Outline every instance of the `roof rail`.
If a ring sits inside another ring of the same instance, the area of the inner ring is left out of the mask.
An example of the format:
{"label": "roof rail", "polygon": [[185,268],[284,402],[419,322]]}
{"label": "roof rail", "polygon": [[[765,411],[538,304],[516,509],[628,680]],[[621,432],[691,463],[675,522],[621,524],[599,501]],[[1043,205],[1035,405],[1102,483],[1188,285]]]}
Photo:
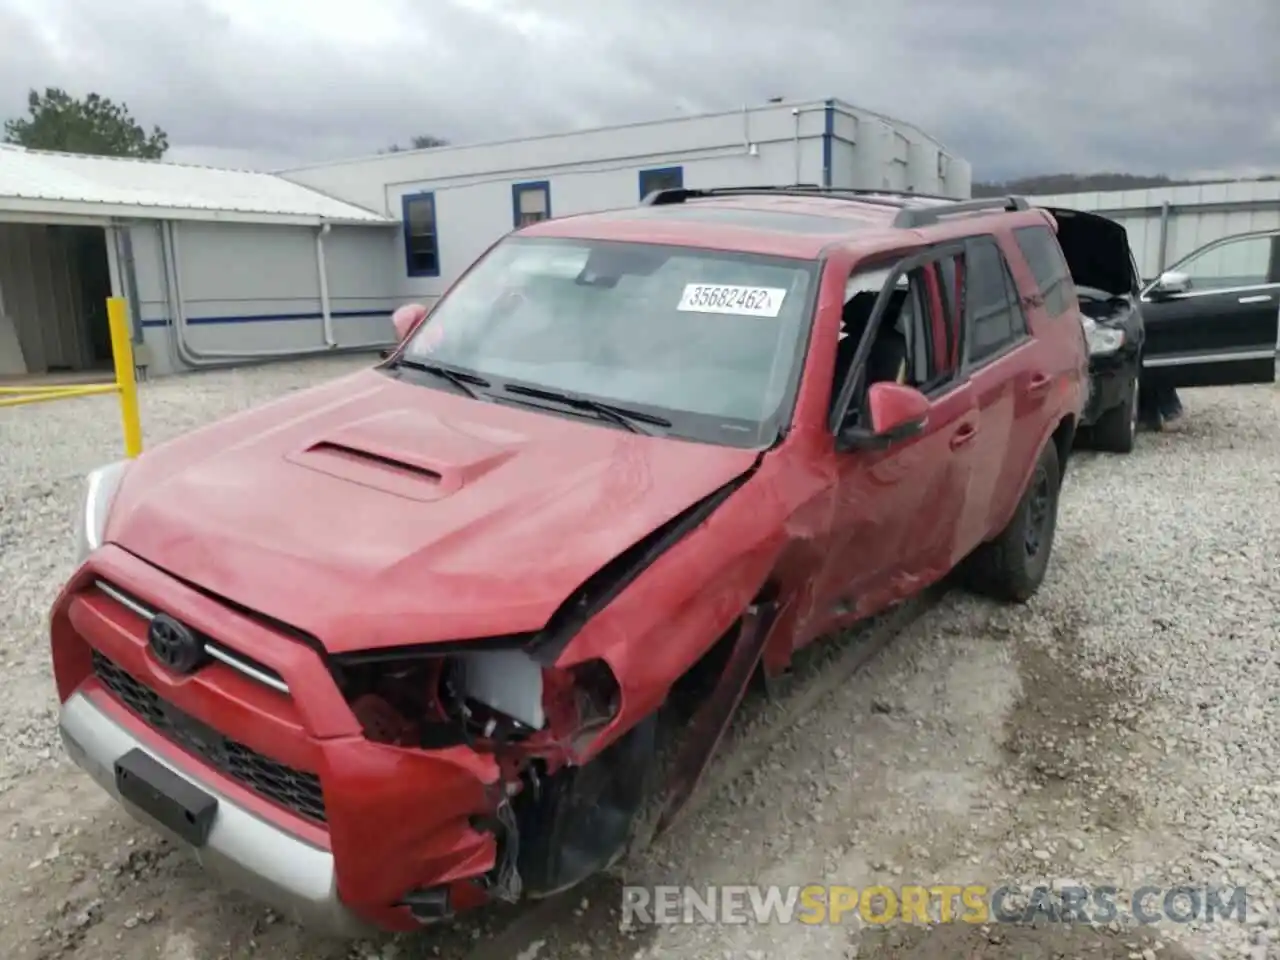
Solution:
{"label": "roof rail", "polygon": [[[931,225],[949,217],[1001,210],[1006,211],[1020,211],[1030,209],[1027,199],[1020,196],[1006,196],[960,201],[937,195],[887,189],[869,189],[820,186],[816,184],[796,184],[703,188],[669,188],[656,190],[645,196],[641,204],[648,206],[681,204],[691,199],[742,196],[770,196],[825,197],[894,208],[899,211],[893,222],[893,227],[910,229]],[[912,199],[939,202],[920,205],[910,205]]]}
{"label": "roof rail", "polygon": [[736,187],[696,188],[669,188],[656,190],[645,196],[641,203],[647,206],[681,204],[691,199],[742,196],[769,196],[828,197],[896,208],[905,206],[895,197],[925,196],[917,194],[896,194],[892,191],[862,190],[822,187],[816,184],[797,184],[793,185],[767,185]]}
{"label": "roof rail", "polygon": [[1030,209],[1027,199],[1020,196],[1005,196],[918,207],[904,207],[894,220],[893,227],[909,229],[929,226],[949,217],[986,212],[1003,211],[1010,212]]}
{"label": "roof rail", "polygon": [[961,202],[952,197],[907,190],[898,190],[886,188],[858,188],[826,187],[818,189],[822,192],[837,196],[842,195],[858,198],[879,196],[900,198],[904,200],[918,199],[944,201],[951,203]]}

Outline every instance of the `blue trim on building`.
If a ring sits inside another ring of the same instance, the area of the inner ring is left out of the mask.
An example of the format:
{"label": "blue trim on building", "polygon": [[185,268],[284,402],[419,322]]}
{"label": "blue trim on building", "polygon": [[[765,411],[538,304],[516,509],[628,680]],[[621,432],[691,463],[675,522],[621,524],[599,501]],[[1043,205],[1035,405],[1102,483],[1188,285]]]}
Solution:
{"label": "blue trim on building", "polygon": [[[403,194],[402,199],[402,230],[405,258],[406,276],[418,278],[438,278],[440,274],[440,264],[441,256],[438,226],[438,212],[433,191],[420,191],[416,193]],[[430,198],[432,214],[432,230],[435,243],[436,263],[434,271],[414,270],[411,249],[409,207],[414,199]]]}
{"label": "blue trim on building", "polygon": [[546,200],[546,219],[552,218],[551,193],[549,180],[541,180],[516,183],[512,185],[513,222],[513,227],[520,228],[520,198],[522,193],[540,191],[544,192]]}
{"label": "blue trim on building", "polygon": [[[186,325],[211,325],[280,322],[286,322],[323,319],[323,314],[318,312],[303,313],[259,314],[250,315],[189,317],[186,321]],[[390,318],[394,309],[379,309],[377,310],[361,310],[331,311],[332,319],[342,319],[380,317]],[[163,328],[172,325],[169,318],[143,320],[142,324],[143,328]]]}
{"label": "blue trim on building", "polygon": [[673,176],[675,180],[675,187],[680,189],[684,186],[682,166],[671,166],[667,167],[645,169],[638,172],[639,199],[642,200],[657,187],[651,187],[647,189],[647,179],[662,176]]}
{"label": "blue trim on building", "polygon": [[822,138],[822,186],[829,188],[833,185],[833,177],[834,128],[835,118],[835,103],[833,99],[827,99],[824,103],[824,130]]}

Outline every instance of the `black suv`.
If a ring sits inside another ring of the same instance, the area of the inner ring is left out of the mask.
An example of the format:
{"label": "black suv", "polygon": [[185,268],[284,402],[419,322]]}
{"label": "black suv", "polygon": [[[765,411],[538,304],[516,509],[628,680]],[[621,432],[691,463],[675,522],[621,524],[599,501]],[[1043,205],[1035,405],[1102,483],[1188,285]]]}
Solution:
{"label": "black suv", "polygon": [[1089,351],[1090,395],[1076,435],[1077,445],[1126,454],[1134,448],[1138,424],[1139,388],[1144,348],[1144,319],[1140,299],[1141,281],[1123,225],[1097,214],[1062,208],[1044,207],[1057,223],[1056,244],[1047,231],[1016,230],[1017,241],[1036,277],[1050,312],[1058,313],[1067,299],[1078,298],[1083,334]]}
{"label": "black suv", "polygon": [[1179,260],[1143,289],[1141,299],[1147,334],[1142,380],[1144,393],[1175,388],[1275,382],[1277,342],[1280,337],[1280,229],[1235,234],[1206,244]]}

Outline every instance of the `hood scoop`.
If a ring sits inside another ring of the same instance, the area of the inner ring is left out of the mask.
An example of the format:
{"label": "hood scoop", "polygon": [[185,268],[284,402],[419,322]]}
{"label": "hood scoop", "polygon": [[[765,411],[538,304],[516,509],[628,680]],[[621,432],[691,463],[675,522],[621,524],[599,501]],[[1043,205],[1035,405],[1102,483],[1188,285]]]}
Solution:
{"label": "hood scoop", "polygon": [[417,412],[392,411],[346,425],[285,458],[291,463],[412,500],[433,501],[449,495],[510,459],[518,450],[519,436],[485,437],[444,423],[434,417]]}

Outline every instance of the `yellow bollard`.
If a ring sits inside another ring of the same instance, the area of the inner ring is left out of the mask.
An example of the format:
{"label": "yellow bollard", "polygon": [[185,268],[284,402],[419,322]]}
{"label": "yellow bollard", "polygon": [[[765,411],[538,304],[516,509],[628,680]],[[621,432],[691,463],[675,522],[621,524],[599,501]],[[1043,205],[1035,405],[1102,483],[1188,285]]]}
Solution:
{"label": "yellow bollard", "polygon": [[134,357],[126,301],[122,298],[108,298],[107,303],[108,317],[114,365],[121,412],[126,457],[135,458],[142,452],[142,440],[136,381]]}

